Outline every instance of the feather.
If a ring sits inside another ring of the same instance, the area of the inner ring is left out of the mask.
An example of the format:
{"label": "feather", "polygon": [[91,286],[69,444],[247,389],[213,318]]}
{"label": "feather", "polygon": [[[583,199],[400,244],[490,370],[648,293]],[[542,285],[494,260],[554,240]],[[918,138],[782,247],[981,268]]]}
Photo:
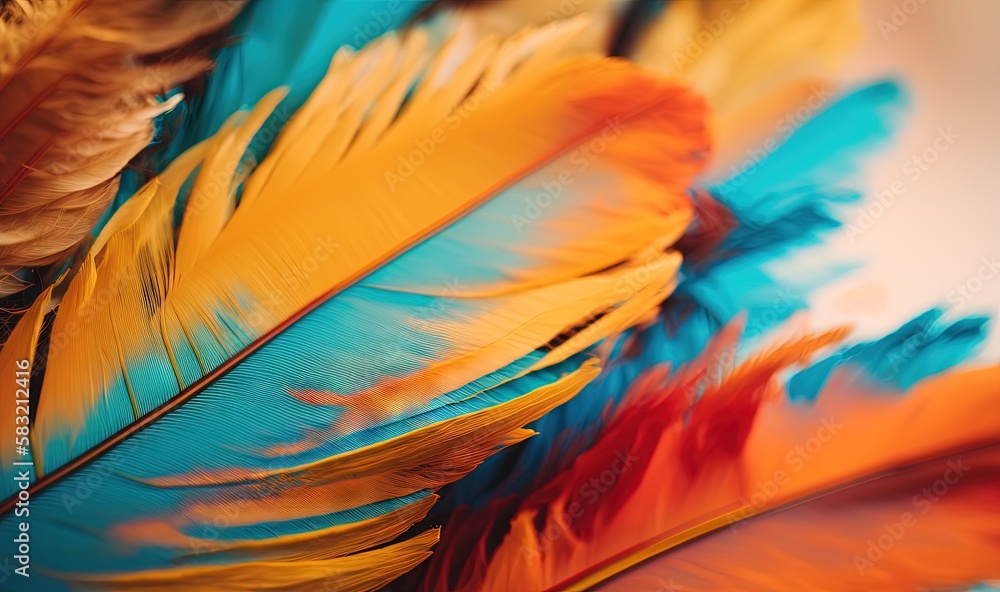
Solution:
{"label": "feather", "polygon": [[[472,551],[445,545],[436,561],[440,570],[463,574],[450,585],[444,574],[428,581],[427,589],[476,590],[630,590],[667,583],[681,589],[811,589],[817,577],[836,590],[870,586],[894,590],[971,584],[996,576],[997,533],[996,467],[1000,414],[983,412],[1000,393],[1000,366],[961,372],[924,382],[905,397],[885,399],[870,391],[853,371],[841,367],[811,406],[793,405],[773,379],[775,372],[843,335],[837,332],[789,343],[753,358],[716,383],[710,371],[733,338],[731,328],[693,365],[675,374],[654,366],[634,383],[593,446],[553,481],[514,505],[497,503],[485,514],[498,522],[478,529],[501,528],[502,541],[490,550],[484,537]],[[923,531],[876,545],[901,547],[884,565],[869,557],[865,539],[883,536],[883,521],[894,528],[907,510]],[[945,494],[920,488],[945,480],[956,487]],[[790,566],[777,560],[779,552],[802,557]],[[964,426],[961,431],[939,429],[942,423]]]}
{"label": "feather", "polygon": [[827,107],[837,88],[833,79],[860,37],[860,3],[855,0],[834,0],[823,2],[783,0],[765,4],[741,0],[671,2],[660,16],[642,31],[630,55],[637,63],[683,78],[694,88],[703,93],[712,105],[715,153],[710,178],[730,176],[732,170],[763,158],[800,126]]}
{"label": "feather", "polygon": [[859,368],[870,380],[873,388],[883,384],[891,390],[905,391],[925,378],[949,369],[967,358],[986,336],[989,317],[966,317],[949,324],[939,322],[945,311],[933,309],[907,323],[894,333],[875,341],[857,344],[816,363],[792,376],[788,383],[789,396],[793,399],[814,399],[837,367],[850,364]]}
{"label": "feather", "polygon": [[18,269],[60,263],[84,240],[110,204],[117,189],[119,172],[153,137],[154,119],[177,104],[180,94],[160,102],[156,97],[211,68],[210,59],[184,47],[188,42],[221,28],[238,12],[242,2],[214,2],[142,0],[125,4],[108,0],[18,0],[4,5],[0,26],[0,278],[0,296],[20,288],[11,278]]}
{"label": "feather", "polygon": [[[12,396],[13,404],[5,406],[0,412],[0,426],[9,434],[15,434],[15,447],[6,446],[0,449],[0,461],[6,467],[28,466],[15,464],[22,462],[28,463],[32,462],[29,443],[30,397],[31,370],[35,362],[35,355],[38,344],[38,336],[55,286],[51,285],[40,294],[12,332],[0,353],[0,367],[13,381],[10,387],[6,388],[4,393]],[[4,493],[17,493],[5,487]],[[18,454],[20,448],[25,454]]]}
{"label": "feather", "polygon": [[[591,444],[629,384],[649,366],[667,361],[683,365],[697,355],[713,332],[743,310],[749,312],[748,337],[756,337],[806,305],[802,298],[807,287],[778,283],[761,269],[788,250],[811,240],[815,233],[839,225],[829,206],[859,199],[857,164],[870,148],[881,145],[895,128],[906,101],[903,91],[893,83],[878,84],[837,97],[831,86],[807,79],[792,81],[798,95],[780,88],[759,105],[741,106],[735,101],[735,113],[749,121],[760,121],[762,131],[734,129],[735,115],[718,122],[716,132],[727,158],[754,156],[752,167],[737,160],[732,168],[717,164],[699,201],[716,204],[714,215],[728,218],[728,230],[708,244],[696,234],[708,213],[701,208],[680,247],[686,254],[685,273],[668,305],[655,322],[622,338],[614,347],[603,348],[609,360],[601,376],[571,401],[530,426],[542,435],[496,455],[468,477],[444,490],[442,503],[434,509],[433,522],[445,522],[446,549],[479,545],[477,533],[490,532],[484,504],[500,503],[544,486]],[[824,93],[820,107],[810,107],[807,119],[775,136],[773,124],[811,98],[819,87]],[[423,581],[445,586],[455,574],[441,568]],[[760,70],[761,79],[743,78],[743,85],[768,86],[768,69]],[[810,17],[782,23],[782,29],[816,24]],[[794,61],[799,54],[783,52],[771,56]],[[464,562],[463,574],[481,568],[474,562]],[[407,578],[404,588],[415,586],[420,578]],[[441,555],[430,564],[440,565]],[[751,148],[765,155],[758,158]]]}
{"label": "feather", "polygon": [[[737,589],[800,590],[815,586],[819,580],[830,589],[868,588],[901,590],[940,589],[972,589],[977,581],[996,580],[996,537],[1000,529],[997,519],[998,446],[946,455],[899,469],[795,505],[727,530],[720,530],[653,563],[635,570],[597,589],[606,590],[643,590],[643,582],[672,582],[676,589]],[[723,554],[734,559],[722,570],[708,568],[709,560]],[[780,578],[762,567],[783,562]],[[802,524],[808,524],[814,536],[802,536]]]}
{"label": "feather", "polygon": [[636,61],[663,71],[685,76],[693,86],[712,99],[714,108],[724,114],[784,80],[817,77],[839,67],[853,48],[861,32],[858,0],[833,0],[819,3],[806,0],[781,0],[767,4],[741,0],[672,2],[654,24],[650,25],[632,53]]}
{"label": "feather", "polygon": [[348,46],[359,49],[380,36],[404,25],[424,3],[398,0],[371,0],[364,2],[333,2],[326,0],[297,0],[295,10],[289,10],[284,0],[255,0],[242,11],[232,26],[233,34],[240,36],[240,42],[224,47],[213,56],[217,67],[208,75],[204,92],[181,104],[177,110],[179,120],[171,123],[177,130],[169,145],[158,154],[150,155],[145,164],[158,173],[184,151],[213,135],[233,113],[247,105],[254,105],[275,88],[287,87],[289,93],[262,126],[263,132],[257,135],[248,150],[248,157],[258,163],[268,151],[277,134],[306,100],[325,74],[335,54]]}
{"label": "feather", "polygon": [[[840,225],[832,209],[838,204],[860,199],[857,163],[890,135],[906,102],[897,86],[887,83],[859,89],[841,97],[799,129],[752,170],[697,190],[695,217],[677,246],[685,255],[681,277],[667,304],[656,316],[599,349],[605,361],[601,376],[565,405],[554,410],[530,426],[539,436],[495,455],[469,476],[444,490],[431,518],[447,524],[463,504],[478,509],[492,500],[518,494],[544,485],[588,446],[632,381],[650,366],[667,363],[675,367],[694,361],[717,331],[741,315],[746,317],[745,343],[750,343],[807,307],[805,298],[817,285],[836,276],[839,270],[816,269],[816,278],[794,283],[776,278],[768,269],[785,254],[816,240],[816,235]],[[704,237],[703,227],[715,222],[703,219],[710,214],[724,219],[725,231],[716,237]]]}
{"label": "feather", "polygon": [[[285,127],[261,165],[247,175],[241,156],[285,92],[269,92],[253,110],[232,116],[214,137],[184,153],[113,215],[70,282],[54,321],[31,442],[38,477],[33,486],[38,550],[54,591],[61,581],[105,589],[168,588],[183,579],[194,589],[315,589],[321,573],[340,573],[346,589],[370,589],[401,574],[424,557],[438,535],[428,530],[380,549],[427,512],[437,489],[467,473],[492,453],[533,435],[522,427],[570,398],[599,371],[588,350],[597,342],[649,316],[673,288],[681,256],[668,249],[690,221],[691,205],[684,190],[704,163],[708,148],[702,102],[681,87],[623,62],[558,50],[580,25],[564,22],[504,41],[461,30],[429,61],[421,31],[384,38],[358,53],[338,52],[324,80]],[[176,241],[172,209],[179,198],[187,203]],[[65,545],[83,545],[89,553],[72,557],[55,551]],[[8,497],[0,530],[15,528]],[[84,500],[69,493],[82,486],[94,490]],[[95,541],[95,531],[115,535]]]}
{"label": "feather", "polygon": [[441,30],[451,30],[461,22],[474,27],[483,34],[499,34],[503,36],[513,36],[528,26],[540,26],[546,23],[572,19],[581,15],[587,15],[588,26],[580,29],[568,43],[576,50],[611,53],[614,38],[622,25],[622,14],[629,4],[623,0],[575,0],[571,2],[559,0],[503,0],[495,2],[465,2],[455,3],[455,7],[447,3],[441,3],[430,10],[432,27]]}
{"label": "feather", "polygon": [[[627,3],[616,0],[403,3],[257,0],[215,1],[18,0],[0,6],[0,69],[0,100],[21,100],[1,133],[20,143],[13,158],[0,157],[0,210],[32,190],[48,214],[10,227],[12,241],[54,225],[42,282],[10,299],[31,304],[0,353],[0,392],[0,429],[19,437],[0,449],[0,539],[15,541],[26,577],[0,578],[16,590],[350,590],[815,589],[818,577],[835,588],[915,589],[968,586],[997,577],[998,484],[1000,367],[955,370],[984,338],[988,319],[974,316],[945,324],[935,308],[882,339],[841,347],[848,329],[772,333],[801,308],[814,285],[843,271],[830,267],[784,282],[765,267],[839,223],[834,206],[860,200],[859,159],[893,132],[907,97],[894,81],[837,92],[828,81],[857,34],[857,1]],[[56,178],[47,159],[76,151],[110,117],[118,135],[103,135],[84,163]],[[38,269],[0,268],[0,292],[19,290]],[[172,87],[211,68],[218,64],[186,100]],[[239,42],[211,49],[231,19]],[[167,79],[151,90],[144,75],[151,70]]]}

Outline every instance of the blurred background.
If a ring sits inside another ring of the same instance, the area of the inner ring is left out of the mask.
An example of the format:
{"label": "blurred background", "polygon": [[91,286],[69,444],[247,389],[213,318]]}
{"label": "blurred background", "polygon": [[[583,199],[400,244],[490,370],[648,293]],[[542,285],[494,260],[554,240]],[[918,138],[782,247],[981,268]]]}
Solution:
{"label": "blurred background", "polygon": [[[901,81],[909,92],[911,107],[895,140],[868,159],[866,202],[846,210],[845,227],[828,235],[823,245],[796,257],[796,266],[774,270],[784,277],[834,257],[840,262],[862,264],[814,294],[811,321],[822,326],[852,322],[859,337],[875,337],[886,333],[933,305],[945,306],[951,317],[986,312],[994,317],[993,329],[980,357],[987,360],[1000,360],[1000,334],[995,324],[1000,311],[1000,191],[997,180],[997,148],[1000,141],[1000,37],[995,28],[1000,19],[1000,2],[989,0],[869,0],[863,3],[865,35],[842,75],[847,86],[890,76]],[[888,206],[880,208],[876,195]]]}

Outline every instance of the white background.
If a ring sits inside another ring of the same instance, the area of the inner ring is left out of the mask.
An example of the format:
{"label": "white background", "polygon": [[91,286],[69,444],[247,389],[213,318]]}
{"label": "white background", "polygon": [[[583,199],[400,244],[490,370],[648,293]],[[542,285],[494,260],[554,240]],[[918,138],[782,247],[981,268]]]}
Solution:
{"label": "white background", "polygon": [[[984,258],[1000,261],[1000,44],[1000,0],[872,0],[863,3],[866,36],[846,68],[844,84],[867,82],[890,76],[906,84],[912,106],[897,139],[870,161],[867,177],[868,192],[863,207],[872,204],[875,192],[889,188],[894,180],[903,180],[907,189],[859,235],[840,229],[827,238],[826,245],[797,258],[796,267],[818,261],[861,262],[863,267],[847,274],[817,293],[813,299],[813,323],[823,326],[846,323],[854,324],[857,338],[881,335],[934,305],[949,305],[951,316],[985,312],[994,316],[990,339],[980,358],[992,361],[1000,359],[1000,271],[996,271],[968,301],[954,292],[960,283],[975,289]],[[903,168],[909,159],[932,146],[938,129],[951,127],[959,137],[916,181]],[[879,20],[891,23],[895,5],[907,19],[896,31],[879,31]],[[849,209],[846,223],[856,223],[861,212]],[[913,14],[902,13],[904,3]]]}

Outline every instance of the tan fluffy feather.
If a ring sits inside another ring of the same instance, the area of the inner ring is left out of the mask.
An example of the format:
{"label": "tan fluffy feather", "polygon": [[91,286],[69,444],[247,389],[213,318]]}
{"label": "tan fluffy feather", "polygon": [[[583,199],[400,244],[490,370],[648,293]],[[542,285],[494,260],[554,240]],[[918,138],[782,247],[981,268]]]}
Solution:
{"label": "tan fluffy feather", "polygon": [[208,70],[213,64],[208,58],[179,48],[195,39],[224,27],[240,9],[244,0],[209,2],[190,0],[14,0],[0,9],[0,295],[10,294],[23,286],[12,276],[19,268],[41,266],[61,262],[87,237],[116,194],[120,170],[153,138],[153,119],[173,107],[181,96],[162,102],[156,96]]}

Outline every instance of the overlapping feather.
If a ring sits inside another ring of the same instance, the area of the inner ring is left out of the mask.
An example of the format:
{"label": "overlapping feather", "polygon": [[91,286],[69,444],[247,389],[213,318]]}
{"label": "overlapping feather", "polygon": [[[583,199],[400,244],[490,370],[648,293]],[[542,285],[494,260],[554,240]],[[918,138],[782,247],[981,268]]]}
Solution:
{"label": "overlapping feather", "polygon": [[[677,247],[686,254],[682,280],[660,317],[599,350],[609,361],[598,382],[533,426],[543,435],[498,455],[470,477],[448,489],[433,518],[445,521],[450,510],[465,504],[475,505],[545,483],[559,464],[573,459],[569,450],[561,460],[550,452],[565,445],[564,436],[585,441],[598,425],[609,402],[618,401],[630,381],[649,366],[667,361],[679,365],[693,360],[716,330],[745,310],[750,338],[766,331],[805,306],[804,298],[813,285],[790,285],[774,280],[764,268],[789,249],[815,239],[816,235],[839,224],[832,210],[838,203],[861,198],[856,171],[862,157],[885,141],[897,123],[906,98],[897,84],[880,83],[844,94],[824,82],[827,98],[796,128],[774,130],[781,119],[772,111],[785,100],[799,100],[771,81],[777,55],[767,47],[773,21],[760,18],[728,23],[743,28],[737,44],[727,46],[752,64],[760,61],[769,67],[754,68],[755,76],[738,75],[744,84],[730,88],[742,97],[763,93],[764,99],[732,103],[741,116],[761,122],[753,129],[742,129],[718,118],[713,130],[713,163],[718,161],[715,145],[731,153],[741,144],[756,148],[752,163],[735,170],[714,165],[695,184],[696,215]],[[826,14],[830,7],[816,6],[783,11],[782,29],[814,31],[817,13]],[[853,32],[855,13],[848,2],[833,11],[840,20],[829,23],[823,34],[837,40]],[[517,2],[466,8],[472,17],[506,10],[520,14],[521,5]],[[639,42],[638,52],[650,66],[670,63],[670,49],[644,50]],[[793,63],[829,62],[811,57],[815,48],[784,56]],[[572,7],[560,3],[542,12],[551,15]],[[697,30],[685,30],[675,34],[695,40]],[[712,6],[694,2],[692,8],[711,13]],[[794,81],[799,86],[815,84],[814,77]],[[497,19],[484,20],[479,26],[488,26]],[[711,92],[708,99],[718,101],[717,93]]]}
{"label": "overlapping feather", "polygon": [[[168,588],[184,580],[188,589],[314,589],[321,574],[342,574],[348,589],[376,587],[410,568],[437,539],[433,530],[375,552],[427,512],[435,490],[467,473],[491,453],[532,435],[521,427],[571,397],[598,372],[586,349],[651,314],[673,287],[680,256],[666,249],[683,233],[692,213],[685,189],[708,151],[702,103],[680,87],[623,63],[561,50],[583,23],[570,21],[502,42],[492,37],[476,40],[461,31],[429,62],[421,33],[386,38],[357,54],[338,52],[325,79],[290,121],[266,159],[251,173],[241,156],[284,92],[269,93],[252,111],[232,117],[215,137],[184,154],[113,216],[71,280],[52,328],[42,391],[32,432],[41,556],[55,581],[86,583],[105,589]],[[182,222],[175,243],[172,207],[195,168]],[[66,544],[89,549],[86,557],[68,557],[55,551]],[[97,479],[103,484],[83,500],[70,492]],[[368,561],[385,566],[364,576],[354,570]],[[2,523],[4,534],[15,525],[8,511]],[[457,172],[452,164],[460,154],[467,165]],[[404,164],[420,167],[420,176],[407,174]],[[112,533],[98,543],[94,532]]]}
{"label": "overlapping feather", "polygon": [[[547,435],[544,442],[527,442],[444,492],[449,507],[466,502],[450,516],[438,514],[433,520],[445,522],[445,541],[423,579],[424,589],[585,589],[601,579],[553,577],[558,570],[602,568],[600,554],[617,544],[612,528],[590,526],[629,503],[637,518],[620,532],[640,550],[655,556],[658,541],[627,538],[650,524],[650,512],[672,505],[635,494],[639,486],[652,491],[674,472],[657,465],[616,490],[613,500],[601,497],[607,486],[571,478],[592,469],[590,477],[606,477],[613,465],[620,469],[622,449],[601,440],[601,429],[638,442],[654,442],[661,430],[640,425],[666,413],[642,407],[628,426],[608,424],[622,393],[646,367],[667,360],[685,363],[711,333],[705,333],[745,306],[767,305],[753,315],[750,325],[756,335],[800,306],[787,288],[742,294],[767,282],[766,274],[747,268],[809,235],[809,230],[837,225],[822,201],[856,200],[859,194],[842,184],[853,177],[860,148],[883,138],[894,124],[904,97],[894,84],[873,85],[833,103],[834,91],[820,79],[808,78],[775,84],[774,72],[815,75],[815,64],[835,63],[855,31],[853,3],[781,3],[781,11],[751,6],[757,17],[718,20],[720,10],[733,10],[743,3],[704,3],[673,3],[668,11],[686,11],[700,18],[662,20],[682,30],[649,38],[675,45],[639,48],[638,58],[652,65],[681,57],[685,70],[724,112],[717,124],[722,150],[721,165],[714,166],[706,203],[682,249],[693,254],[676,298],[663,314],[663,324],[621,340],[611,353],[610,370],[567,405],[534,426]],[[821,389],[830,368],[849,360],[878,368],[877,382],[905,387],[961,360],[982,337],[982,319],[968,319],[932,333],[920,319],[884,341],[858,346],[801,374],[794,391]],[[901,587],[943,583],[971,585],[998,575],[988,568],[997,548],[971,536],[963,544],[972,545],[972,558],[947,567],[956,558],[946,554],[915,571],[896,562],[879,567],[877,576],[856,580],[849,571],[837,574],[839,588],[870,584]],[[670,572],[653,570],[611,589],[783,589],[776,557],[768,571],[746,562],[746,572],[711,579],[691,577],[671,588]],[[926,332],[924,353],[907,357],[903,367],[885,360],[886,350],[912,339],[914,331]],[[981,503],[967,505],[968,498],[953,500],[954,512],[983,517],[996,510],[982,494],[996,485],[988,479],[974,486]],[[798,32],[819,31],[808,51],[799,43],[795,52],[773,50]],[[791,126],[772,127],[781,115],[805,103],[809,98],[808,117]],[[571,501],[580,502],[581,485],[602,502],[596,511],[583,502],[571,506],[597,518],[570,513]],[[979,402],[996,401],[998,394],[989,377],[980,383]],[[724,569],[716,553],[701,557],[702,574]],[[773,18],[793,33],[770,37],[764,22]],[[739,34],[697,33],[709,24],[739,29]],[[790,575],[788,589],[810,589],[816,582]],[[581,451],[588,449],[604,464],[581,466]],[[928,546],[944,529],[940,521],[919,543]],[[524,510],[506,540],[495,550],[520,506]],[[825,570],[821,547],[809,559]],[[732,541],[721,556],[744,552]],[[997,435],[996,416],[982,432]],[[727,440],[730,436],[716,432],[704,440]],[[915,550],[907,544],[908,553],[927,554],[933,546]],[[869,380],[853,386],[862,391],[874,388]],[[684,41],[695,46],[695,55],[684,54]],[[730,60],[742,60],[746,67],[728,69]],[[529,490],[535,507],[518,499]],[[862,461],[841,467],[865,471]],[[798,573],[808,574],[809,564],[802,562]],[[665,374],[651,373],[649,380],[656,382]],[[401,585],[412,586],[419,580],[410,577]],[[789,59],[806,67],[789,69]],[[493,565],[494,550],[504,556]],[[716,198],[733,210],[717,207]],[[748,516],[731,516],[734,523]],[[725,517],[725,506],[715,515]]]}
{"label": "overlapping feather", "polygon": [[22,289],[26,280],[15,275],[18,270],[63,262],[89,234],[117,193],[119,171],[153,139],[154,119],[174,106],[183,98],[178,93],[166,100],[156,99],[177,85],[211,69],[212,61],[189,42],[226,26],[242,5],[242,1],[216,2],[146,0],[124,3],[107,0],[15,0],[0,7],[0,297]]}
{"label": "overlapping feather", "polygon": [[[504,3],[466,7],[459,16],[379,40],[357,54],[311,34],[364,14],[342,3],[305,2],[298,16],[262,0],[240,26],[249,44],[219,54],[228,67],[186,118],[161,174],[124,203],[84,255],[61,300],[41,361],[34,354],[52,289],[44,291],[0,353],[0,369],[46,364],[28,458],[0,450],[5,494],[14,494],[13,460],[34,460],[33,545],[47,590],[371,590],[388,584],[426,560],[440,533],[426,522],[440,492],[507,446],[516,450],[444,491],[445,544],[424,575],[426,589],[673,589],[803,589],[811,584],[803,563],[776,579],[761,541],[796,537],[795,521],[822,521],[838,533],[809,546],[811,567],[842,587],[972,584],[995,574],[997,415],[977,412],[1000,397],[996,368],[926,382],[907,398],[884,398],[886,385],[910,385],[961,360],[981,335],[982,319],[959,322],[927,339],[932,366],[892,368],[888,381],[872,360],[915,332],[933,333],[920,321],[879,342],[854,346],[799,373],[788,387],[796,399],[819,399],[802,408],[784,399],[773,376],[843,337],[839,331],[783,344],[716,381],[723,350],[737,348],[729,332],[680,373],[662,363],[687,364],[736,310],[750,307],[752,334],[778,322],[755,317],[757,304],[776,287],[765,273],[748,267],[796,241],[805,230],[835,225],[823,202],[858,197],[838,184],[855,166],[856,146],[883,137],[901,100],[897,86],[878,84],[811,111],[814,121],[776,141],[761,123],[816,93],[816,66],[837,63],[854,28],[854,2],[782,2],[777,10],[746,3],[672,2],[657,26],[634,42],[636,60],[688,78],[723,114],[713,125],[724,152],[703,188],[688,192],[707,160],[705,106],[676,82],[594,55],[637,31],[616,31],[620,2]],[[895,557],[867,566],[863,549],[842,565],[819,551],[850,552],[869,522],[843,519],[845,503],[875,521],[909,508],[897,492],[934,476],[957,449],[985,473],[963,480]],[[823,445],[823,458],[790,473],[784,453],[831,417],[848,418],[853,429]],[[782,146],[733,176],[728,167],[761,139]],[[149,121],[173,103],[150,104],[147,94],[141,133],[121,141],[137,151],[149,138]],[[248,80],[241,58],[273,53],[279,67]],[[596,23],[565,21],[517,33],[518,23],[558,20],[585,8],[596,9]],[[750,543],[754,557],[719,575],[715,558]],[[974,553],[937,553],[929,543],[958,521],[950,540]],[[782,40],[760,38],[778,23],[793,29],[795,69]],[[781,468],[792,475],[758,504],[755,488]],[[414,10],[387,5],[379,26],[399,23]],[[959,435],[934,430],[944,415],[969,428]],[[15,534],[9,496],[0,523],[2,537]],[[19,419],[0,407],[0,431],[12,432]],[[304,31],[292,45],[272,35],[297,26]],[[943,398],[951,388],[971,393],[953,405]],[[679,284],[680,295],[660,313],[658,306]],[[515,459],[522,473],[497,478]],[[830,487],[872,477],[842,493]],[[712,29],[718,22],[734,29],[722,37]],[[525,447],[536,428],[548,437]],[[52,18],[71,3],[50,3]],[[448,514],[467,498],[478,505]],[[611,369],[592,386],[601,362]],[[725,11],[747,10],[731,24]],[[239,3],[224,3],[226,22]],[[682,43],[701,44],[694,57]]]}
{"label": "overlapping feather", "polygon": [[[997,481],[996,448],[1000,443],[1000,413],[985,412],[1000,395],[1000,367],[963,372],[927,382],[902,398],[875,390],[855,366],[839,369],[813,405],[793,405],[773,377],[779,369],[843,335],[836,332],[784,345],[749,361],[720,381],[713,377],[733,340],[731,328],[695,363],[679,372],[656,366],[637,379],[611,414],[595,443],[547,485],[520,500],[497,500],[472,522],[457,526],[446,546],[440,549],[425,584],[427,590],[547,590],[726,589],[800,590],[817,588],[846,589],[865,587],[906,590],[971,585],[997,577]],[[480,533],[469,547],[464,528]],[[942,423],[964,426],[961,431],[939,429]],[[791,566],[784,554],[799,558]]]}

